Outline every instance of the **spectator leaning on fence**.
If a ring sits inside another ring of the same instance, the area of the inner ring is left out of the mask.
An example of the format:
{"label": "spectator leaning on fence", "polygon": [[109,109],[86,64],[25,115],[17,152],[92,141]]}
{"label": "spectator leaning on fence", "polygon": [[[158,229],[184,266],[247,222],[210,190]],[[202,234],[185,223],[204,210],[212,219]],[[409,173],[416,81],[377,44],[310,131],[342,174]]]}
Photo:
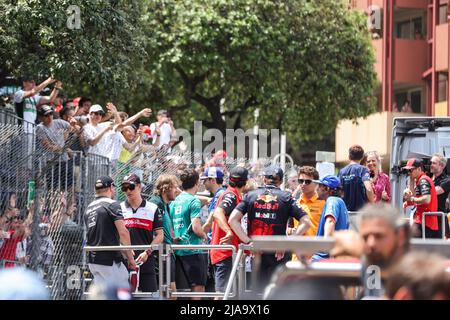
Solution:
{"label": "spectator leaning on fence", "polygon": [[384,293],[384,283],[383,279],[379,279],[380,273],[386,272],[409,250],[410,234],[410,230],[408,221],[401,217],[400,212],[395,208],[390,205],[383,203],[378,203],[374,205],[368,205],[362,208],[358,224],[359,234],[352,230],[341,231],[335,232],[334,237],[336,241],[335,247],[330,252],[332,256],[348,256],[362,258],[362,280],[363,288],[362,297],[381,297]]}
{"label": "spectator leaning on fence", "polygon": [[[197,245],[202,244],[202,240],[207,241],[207,234],[202,230],[201,219],[201,202],[195,196],[199,188],[199,175],[194,169],[185,169],[180,176],[183,192],[175,198],[175,199],[170,205],[170,213],[174,230],[175,243],[186,245]],[[176,278],[177,288],[185,288],[181,283],[187,282],[189,288],[196,292],[204,292],[207,279],[207,255],[200,250],[176,250]]]}
{"label": "spectator leaning on fence", "polygon": [[[257,189],[246,194],[243,199],[233,211],[230,217],[229,223],[232,229],[242,242],[247,244],[251,242],[251,237],[263,235],[267,236],[282,235],[286,235],[286,230],[288,219],[292,217],[300,221],[300,224],[296,231],[296,235],[303,235],[311,225],[307,214],[295,202],[291,195],[287,192],[283,191],[279,188],[282,182],[284,174],[282,169],[277,166],[271,166],[263,170],[264,182],[264,187]],[[259,275],[258,290],[262,290],[270,279],[271,276],[276,267],[290,259],[284,252],[278,252],[275,254],[271,253],[261,254],[261,265]],[[241,218],[248,213],[248,236],[241,226]]]}
{"label": "spectator leaning on fence", "polygon": [[[163,211],[155,204],[142,199],[141,192],[142,191],[141,180],[136,174],[133,173],[124,177],[121,186],[122,191],[126,194],[126,200],[121,203],[121,207],[125,221],[125,224],[130,233],[131,245],[154,245],[162,243],[164,238],[163,231]],[[157,285],[155,269],[155,261],[152,255],[153,248],[142,251],[135,250],[136,263],[142,263],[139,272],[139,285],[138,289],[142,292],[157,292]]]}
{"label": "spectator leaning on fence", "polygon": [[[126,227],[119,202],[112,200],[115,195],[115,187],[112,178],[104,176],[96,179],[95,189],[96,197],[94,201],[90,203],[84,217],[87,230],[87,246],[118,246],[121,244],[127,246],[131,245],[130,234]],[[88,253],[88,265],[95,281],[123,283],[128,281],[128,272],[123,261],[122,255],[125,256],[128,262],[128,268],[132,270],[136,270],[136,263],[134,259],[132,250],[127,250],[123,251],[94,251]]]}
{"label": "spectator leaning on fence", "polygon": [[[23,88],[15,93],[14,100],[16,108],[16,112],[19,118],[22,118],[26,121],[32,124],[35,124],[37,119],[37,105],[52,102],[56,97],[58,89],[56,86],[50,97],[45,97],[38,95],[41,91],[51,84],[55,82],[55,79],[49,78],[37,86],[36,87],[35,81],[29,78],[25,78],[22,80]],[[26,133],[31,133],[31,127],[25,125]]]}
{"label": "spectator leaning on fence", "polygon": [[92,105],[92,101],[91,99],[86,97],[82,97],[78,102],[77,108],[75,110],[75,115],[78,116],[88,116]]}
{"label": "spectator leaning on fence", "polygon": [[[156,204],[163,213],[163,221],[164,243],[167,244],[172,245],[175,237],[174,232],[172,221],[170,214],[169,204],[176,198],[179,182],[176,176],[172,175],[162,174],[157,179],[155,183],[154,191],[154,195],[150,198],[149,202]],[[171,288],[174,293],[176,290],[176,285],[175,281],[176,277],[176,266],[175,255],[171,252],[171,268],[170,272],[171,282]],[[164,274],[164,279],[166,278]]]}
{"label": "spectator leaning on fence", "polygon": [[105,113],[103,109],[100,105],[96,104],[91,107],[89,111],[90,120],[88,124],[84,128],[85,140],[88,146],[89,146],[88,153],[94,154],[102,156],[106,156],[107,152],[108,144],[108,140],[105,136],[112,130],[114,125],[112,122],[108,122],[100,123]]}
{"label": "spectator leaning on fence", "polygon": [[[168,145],[170,147],[175,143],[174,139],[176,136],[176,130],[172,121],[168,114],[168,111],[163,109],[158,111],[156,118],[157,118],[157,122],[151,124],[150,128],[152,132],[156,132],[157,128],[160,132],[160,140],[158,148],[164,145]],[[157,142],[156,141],[157,135],[153,136],[153,143]]]}

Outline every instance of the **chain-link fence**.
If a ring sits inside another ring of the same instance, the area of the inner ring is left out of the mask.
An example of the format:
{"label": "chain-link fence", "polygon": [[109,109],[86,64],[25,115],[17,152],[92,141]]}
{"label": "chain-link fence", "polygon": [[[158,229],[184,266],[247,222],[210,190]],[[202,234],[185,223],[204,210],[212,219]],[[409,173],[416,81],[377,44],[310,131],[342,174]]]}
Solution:
{"label": "chain-link fence", "polygon": [[[171,150],[164,148],[158,149],[149,145],[142,145],[124,160],[112,163],[105,157],[80,151],[71,151],[68,147],[72,145],[77,136],[68,132],[59,132],[64,135],[64,146],[57,152],[37,138],[37,126],[24,121],[7,109],[0,109],[0,268],[24,265],[40,273],[47,284],[53,299],[80,299],[90,284],[83,281],[91,278],[86,263],[86,257],[83,253],[82,248],[85,242],[85,229],[83,215],[89,203],[93,201],[95,180],[101,175],[111,175],[118,186],[126,174],[133,173],[139,175],[143,183],[143,198],[151,196],[156,179],[162,174],[178,175],[179,171],[190,166],[195,166],[199,172],[203,171],[202,164],[194,165],[193,160],[203,157],[175,148]],[[260,160],[252,165],[245,159],[235,159],[227,158],[223,163],[225,174],[239,164],[248,167],[254,185],[262,185],[258,172],[272,161],[268,159]],[[286,163],[285,181],[296,168],[292,163]],[[125,196],[118,187],[117,200],[121,201],[125,200]]]}

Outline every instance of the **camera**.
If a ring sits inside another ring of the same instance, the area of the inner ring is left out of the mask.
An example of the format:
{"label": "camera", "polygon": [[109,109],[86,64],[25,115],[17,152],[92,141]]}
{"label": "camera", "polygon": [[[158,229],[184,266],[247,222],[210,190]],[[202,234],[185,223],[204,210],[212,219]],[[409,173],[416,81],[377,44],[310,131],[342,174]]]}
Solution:
{"label": "camera", "polygon": [[85,125],[89,123],[89,118],[90,117],[82,115],[84,116],[75,116],[74,119],[82,125],[84,126]]}

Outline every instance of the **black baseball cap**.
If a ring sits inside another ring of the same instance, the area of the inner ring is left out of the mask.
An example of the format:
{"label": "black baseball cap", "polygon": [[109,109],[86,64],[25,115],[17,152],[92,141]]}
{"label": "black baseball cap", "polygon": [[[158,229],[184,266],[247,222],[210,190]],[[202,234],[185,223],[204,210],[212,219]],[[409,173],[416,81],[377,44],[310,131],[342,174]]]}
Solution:
{"label": "black baseball cap", "polygon": [[95,185],[95,189],[99,189],[108,188],[112,186],[114,186],[114,182],[112,178],[108,176],[100,176],[96,181]]}
{"label": "black baseball cap", "polygon": [[140,184],[141,182],[140,178],[135,173],[131,173],[123,178],[122,183],[123,184],[129,184],[131,183],[136,184]]}
{"label": "black baseball cap", "polygon": [[284,172],[283,171],[280,167],[276,165],[271,165],[273,166],[266,167],[263,171],[261,175],[272,178],[277,177],[282,180],[284,176]]}
{"label": "black baseball cap", "polygon": [[38,113],[38,115],[42,116],[46,116],[46,115],[54,113],[53,112],[53,108],[48,105],[43,105],[39,108]]}
{"label": "black baseball cap", "polygon": [[247,181],[248,179],[248,171],[246,168],[240,167],[239,166],[234,168],[230,171],[230,181],[236,182],[239,181]]}

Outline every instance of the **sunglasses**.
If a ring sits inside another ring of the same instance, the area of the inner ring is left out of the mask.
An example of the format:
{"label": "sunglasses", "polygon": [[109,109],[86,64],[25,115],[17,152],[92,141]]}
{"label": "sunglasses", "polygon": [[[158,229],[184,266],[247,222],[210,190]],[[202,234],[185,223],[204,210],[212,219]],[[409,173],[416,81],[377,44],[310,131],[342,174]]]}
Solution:
{"label": "sunglasses", "polygon": [[103,116],[103,113],[101,112],[92,112],[89,114],[99,116]]}
{"label": "sunglasses", "polygon": [[298,179],[298,183],[301,184],[310,185],[313,181],[314,180],[306,179]]}
{"label": "sunglasses", "polygon": [[134,183],[132,183],[128,184],[122,185],[121,189],[124,193],[125,192],[129,190],[131,191],[135,190],[136,186]]}

